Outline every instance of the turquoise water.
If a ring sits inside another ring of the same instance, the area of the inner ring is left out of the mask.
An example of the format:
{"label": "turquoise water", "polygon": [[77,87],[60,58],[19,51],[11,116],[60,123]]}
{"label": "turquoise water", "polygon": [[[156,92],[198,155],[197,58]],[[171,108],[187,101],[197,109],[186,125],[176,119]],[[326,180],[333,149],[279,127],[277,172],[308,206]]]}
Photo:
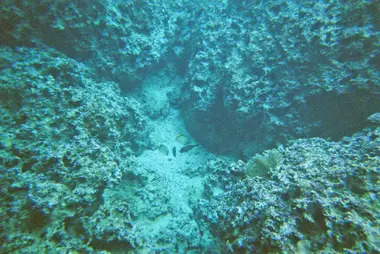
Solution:
{"label": "turquoise water", "polygon": [[3,1],[0,5],[0,224],[0,253],[380,253],[379,234],[380,103],[379,47],[380,5],[377,1],[228,1],[103,0],[85,1]]}

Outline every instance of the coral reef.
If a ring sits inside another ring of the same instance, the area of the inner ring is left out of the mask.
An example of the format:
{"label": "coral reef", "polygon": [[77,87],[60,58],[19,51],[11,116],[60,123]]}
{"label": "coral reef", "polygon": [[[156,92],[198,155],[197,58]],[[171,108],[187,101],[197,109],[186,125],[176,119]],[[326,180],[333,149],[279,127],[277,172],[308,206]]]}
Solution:
{"label": "coral reef", "polygon": [[380,6],[377,1],[316,1],[252,0],[170,1],[160,0],[24,1],[2,0],[0,8],[0,223],[0,253],[281,253],[347,252],[380,253],[379,235],[380,99],[379,56]]}
{"label": "coral reef", "polygon": [[[338,253],[375,253],[380,251],[378,225],[379,227],[379,188],[378,184],[380,163],[380,128],[367,129],[339,142],[328,142],[319,138],[297,140],[285,147],[278,148],[276,153],[282,153],[283,159],[275,167],[271,167],[267,176],[234,177],[230,168],[244,167],[244,163],[228,166],[219,163],[212,166],[212,170],[217,173],[205,181],[205,190],[222,189],[219,193],[204,191],[204,198],[193,204],[200,222],[217,238],[221,238],[220,247],[228,252],[253,253],[278,253],[282,252],[297,253],[331,252]],[[229,180],[223,181],[228,175],[232,176]]]}
{"label": "coral reef", "polygon": [[[1,10],[0,29],[2,45],[31,46],[47,45],[93,68],[102,79],[116,81],[124,94],[139,87],[145,77],[153,71],[170,64],[174,65],[177,72],[186,76],[186,82],[182,90],[187,93],[181,98],[184,117],[189,130],[196,139],[210,150],[222,153],[249,156],[291,139],[317,136],[331,137],[337,140],[345,135],[350,135],[365,127],[365,119],[379,108],[378,65],[379,61],[377,3],[372,1],[354,1],[344,4],[333,1],[317,2],[303,2],[275,0],[263,2],[229,1],[190,2],[184,1],[167,2],[162,0],[150,1],[117,1],[97,0],[94,4],[39,1],[38,3],[21,1],[16,3],[6,0]],[[323,133],[320,129],[330,129],[329,133]],[[335,111],[326,113],[333,106]]]}
{"label": "coral reef", "polygon": [[42,44],[53,48],[78,61],[84,61],[96,71],[99,77],[118,82],[123,92],[136,88],[142,80],[142,77],[158,66],[162,65],[161,61],[169,54],[174,62],[176,57],[175,51],[177,41],[172,38],[181,37],[180,41],[185,41],[187,36],[180,34],[187,31],[181,30],[191,19],[192,10],[180,12],[176,10],[188,9],[187,4],[182,1],[169,2],[165,1],[120,1],[96,0],[90,4],[85,2],[45,1],[32,2],[22,1],[16,2],[8,0],[2,2],[0,24],[1,44],[16,46],[36,46]]}
{"label": "coral reef", "polygon": [[[91,69],[51,49],[47,49],[43,52],[33,49],[20,47],[14,50],[6,47],[1,47],[1,59],[0,84],[2,125],[1,154],[1,210],[2,218],[7,218],[7,224],[1,224],[1,242],[13,243],[0,246],[3,253],[22,248],[36,248],[33,252],[49,252],[58,249],[64,252],[86,249],[88,239],[78,237],[84,229],[85,218],[97,211],[101,205],[103,189],[119,182],[130,169],[135,151],[143,148],[146,137],[144,118],[141,114],[138,103],[121,97],[116,84],[112,82],[99,82],[93,77]],[[46,246],[39,246],[40,239],[44,239]]]}
{"label": "coral reef", "polygon": [[340,3],[335,1],[311,2],[272,0],[274,1],[243,1],[229,2],[227,6],[222,3],[201,13],[197,37],[199,43],[193,46],[194,57],[190,59],[190,63],[186,75],[189,98],[183,108],[185,120],[192,135],[208,149],[222,153],[243,153],[248,157],[291,139],[317,136],[330,137],[337,140],[346,135],[351,135],[366,126],[366,117],[376,112],[379,107],[379,51],[378,42],[379,20],[376,13],[380,6],[374,1],[355,1]]}

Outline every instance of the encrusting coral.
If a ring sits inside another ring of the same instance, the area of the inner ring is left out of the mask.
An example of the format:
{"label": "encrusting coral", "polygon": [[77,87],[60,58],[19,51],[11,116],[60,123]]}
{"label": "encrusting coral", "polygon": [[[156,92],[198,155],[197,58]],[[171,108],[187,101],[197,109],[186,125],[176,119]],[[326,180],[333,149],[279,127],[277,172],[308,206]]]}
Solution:
{"label": "encrusting coral", "polygon": [[[298,253],[305,251],[310,253],[324,251],[335,253],[348,252],[375,253],[380,251],[378,228],[380,224],[378,213],[379,209],[379,189],[378,185],[380,162],[379,158],[380,128],[360,132],[351,137],[345,137],[341,142],[329,142],[319,138],[298,140],[286,147],[282,147],[271,151],[280,154],[283,159],[274,167],[263,167],[269,170],[266,176],[237,176],[225,165],[219,163],[210,168],[217,173],[206,180],[204,198],[194,203],[194,210],[198,217],[212,235],[221,239],[220,248],[228,247],[228,252],[259,253],[272,253],[285,252]],[[209,190],[220,188],[225,190],[216,194]]]}

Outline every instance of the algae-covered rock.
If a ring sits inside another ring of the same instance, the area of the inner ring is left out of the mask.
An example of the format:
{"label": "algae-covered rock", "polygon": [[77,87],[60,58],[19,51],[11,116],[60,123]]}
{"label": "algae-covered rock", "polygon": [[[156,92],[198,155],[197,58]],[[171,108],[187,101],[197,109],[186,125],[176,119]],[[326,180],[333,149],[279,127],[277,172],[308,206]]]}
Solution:
{"label": "algae-covered rock", "polygon": [[377,113],[380,109],[379,64],[379,5],[377,1],[240,1],[163,0],[21,1],[2,0],[0,11],[0,253],[288,253],[341,252],[380,253],[378,189],[380,145]]}
{"label": "algae-covered rock", "polygon": [[181,40],[185,40],[185,36],[180,36],[182,31],[179,25],[181,22],[183,26],[192,21],[184,19],[192,12],[184,13],[180,12],[176,9],[186,9],[189,5],[180,1],[173,2],[159,1],[120,1],[98,0],[91,3],[82,2],[48,1],[31,2],[25,1],[16,2],[5,0],[0,11],[0,21],[1,45],[9,45],[13,46],[42,44],[55,49],[71,58],[84,62],[95,70],[102,77],[120,83],[122,91],[135,89],[142,80],[141,75],[148,73],[150,68],[154,68],[164,57],[168,52],[172,52],[172,47],[176,42],[175,37],[181,37]]}
{"label": "algae-covered rock", "polygon": [[308,1],[299,2],[293,1],[272,0],[274,1],[245,1],[229,2],[227,7],[221,3],[201,13],[199,19],[197,37],[199,44],[194,44],[194,56],[191,60],[186,74],[187,82],[188,99],[183,106],[185,121],[191,134],[203,145],[214,152],[239,155],[239,151],[247,158],[259,152],[295,138],[318,136],[338,140],[346,135],[351,135],[367,125],[366,117],[378,111],[380,106],[378,98],[380,93],[379,78],[378,16],[379,4],[373,1],[357,1],[342,3],[335,1],[326,1],[322,2]]}
{"label": "algae-covered rock", "polygon": [[[201,222],[206,224],[212,234],[222,239],[220,245],[228,247],[227,252],[256,252],[260,253],[308,251],[313,252],[327,251],[340,253],[346,251],[371,253],[379,251],[378,234],[379,219],[377,215],[379,210],[378,199],[379,191],[377,185],[380,163],[378,129],[367,129],[339,142],[328,142],[319,138],[294,141],[288,146],[269,151],[279,153],[283,158],[276,167],[271,167],[268,172],[269,178],[265,180],[260,177],[248,177],[226,182],[212,180],[209,176],[205,189],[222,188],[226,190],[218,195],[210,196],[208,192],[193,208]],[[223,172],[217,165],[218,173],[220,178]]]}
{"label": "algae-covered rock", "polygon": [[[1,146],[1,210],[3,221],[1,225],[1,241],[13,244],[1,246],[1,252],[10,252],[16,249],[22,249],[26,251],[49,252],[54,248],[64,252],[85,250],[89,249],[85,239],[79,240],[76,235],[84,229],[81,219],[96,211],[100,205],[100,197],[104,187],[120,182],[123,174],[129,170],[134,152],[144,147],[145,130],[144,119],[140,114],[138,103],[121,98],[117,84],[110,82],[98,82],[87,67],[53,50],[43,52],[28,48],[20,48],[14,49],[3,47],[2,51],[13,56],[14,61],[11,66],[0,70],[1,79],[0,88],[2,99],[0,103],[2,130],[0,138]],[[47,243],[45,249],[40,249],[32,244],[41,240]],[[67,221],[75,221],[79,223],[72,229],[66,226]],[[17,236],[21,239],[29,239],[27,244],[21,242],[16,243]],[[67,244],[58,247],[63,240]]]}

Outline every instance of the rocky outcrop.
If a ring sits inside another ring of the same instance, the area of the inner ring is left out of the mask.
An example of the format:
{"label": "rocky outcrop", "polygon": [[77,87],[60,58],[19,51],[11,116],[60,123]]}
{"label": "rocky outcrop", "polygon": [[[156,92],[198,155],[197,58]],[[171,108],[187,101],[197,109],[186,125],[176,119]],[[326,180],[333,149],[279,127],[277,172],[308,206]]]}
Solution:
{"label": "rocky outcrop", "polygon": [[189,31],[181,29],[191,21],[191,11],[185,11],[181,12],[176,10],[186,10],[189,6],[179,1],[169,3],[165,1],[117,1],[100,0],[89,3],[85,2],[43,1],[32,2],[20,1],[4,1],[2,5],[0,22],[1,44],[15,46],[37,46],[42,44],[53,48],[71,58],[83,62],[92,67],[98,76],[106,80],[112,80],[119,83],[121,89],[125,92],[136,88],[144,77],[167,60],[163,57],[168,57],[170,61],[175,61],[179,54],[184,57],[184,45],[179,45],[176,38],[183,43],[189,41]]}
{"label": "rocky outcrop", "polygon": [[379,60],[377,4],[373,2],[354,2],[343,4],[335,1],[313,2],[280,1],[232,2],[224,1],[191,3],[180,1],[169,3],[162,1],[111,1],[101,0],[90,4],[41,1],[35,2],[22,2],[4,1],[1,18],[1,44],[16,46],[33,46],[44,45],[52,47],[70,57],[91,66],[101,79],[116,81],[124,93],[139,87],[143,78],[153,71],[169,64],[174,65],[177,72],[186,77],[181,100],[184,118],[189,130],[196,139],[211,151],[235,155],[245,158],[265,149],[295,138],[318,136],[338,139],[345,135],[350,135],[364,127],[368,116],[376,112],[380,106],[377,97],[379,93],[378,64]]}
{"label": "rocky outcrop", "polygon": [[275,164],[266,162],[267,176],[239,176],[235,172],[243,172],[251,165],[240,162],[227,166],[223,163],[209,163],[210,170],[217,173],[208,177],[205,186],[204,198],[194,204],[194,211],[198,216],[200,224],[218,239],[222,239],[219,245],[228,253],[247,253],[300,252],[311,253],[323,251],[336,252],[380,252],[378,241],[379,235],[375,225],[379,225],[378,208],[378,189],[377,185],[379,162],[380,128],[366,130],[339,142],[328,142],[319,138],[299,140],[286,147],[277,149],[275,153],[282,154],[282,160]]}
{"label": "rocky outcrop", "polygon": [[379,6],[373,2],[365,2],[339,3],[335,1],[316,2],[276,1],[257,1],[250,3],[239,1],[226,6],[211,9],[200,16],[198,36],[201,45],[194,48],[187,75],[187,89],[189,98],[184,106],[184,117],[191,133],[204,145],[212,151],[236,154],[240,151],[247,155],[252,155],[256,152],[294,138],[317,136],[329,137],[337,140],[345,135],[349,135],[366,126],[366,118],[380,107],[378,99],[380,91],[378,69],[379,56],[378,41],[378,19],[374,12]]}
{"label": "rocky outcrop", "polygon": [[[375,186],[379,167],[379,134],[377,114],[380,110],[379,63],[379,4],[375,1],[263,1],[190,1],[140,0],[46,1],[19,1],[3,0],[0,9],[0,185],[0,252],[66,253],[141,252],[203,252],[218,253],[225,250],[233,252],[303,252],[334,251],[378,252],[378,190]],[[168,112],[181,108],[191,144],[174,144],[177,128],[172,128],[170,133],[163,129],[171,121],[182,121],[180,113]],[[153,148],[168,143],[176,154],[166,152],[164,162],[156,160]],[[213,152],[235,156],[242,160],[234,162],[215,155],[207,162],[202,146]],[[152,142],[151,123],[156,125],[154,134],[162,140]],[[165,164],[183,158],[179,171],[175,163]],[[154,170],[158,163],[163,171]],[[144,158],[140,154],[149,149]]]}
{"label": "rocky outcrop", "polygon": [[[119,183],[125,175],[129,174],[133,167],[133,155],[145,146],[146,134],[144,118],[141,114],[138,102],[121,97],[117,85],[112,82],[97,82],[91,69],[51,49],[39,50],[21,47],[13,50],[7,47],[1,47],[0,94],[1,126],[0,147],[1,145],[0,164],[1,217],[7,222],[0,225],[1,252],[8,253],[21,249],[36,252],[52,252],[88,251],[88,236],[80,237],[86,231],[89,217],[100,209],[103,202],[102,195],[104,188]],[[45,242],[44,246],[37,244],[41,239]],[[65,242],[64,246],[59,244]]]}

